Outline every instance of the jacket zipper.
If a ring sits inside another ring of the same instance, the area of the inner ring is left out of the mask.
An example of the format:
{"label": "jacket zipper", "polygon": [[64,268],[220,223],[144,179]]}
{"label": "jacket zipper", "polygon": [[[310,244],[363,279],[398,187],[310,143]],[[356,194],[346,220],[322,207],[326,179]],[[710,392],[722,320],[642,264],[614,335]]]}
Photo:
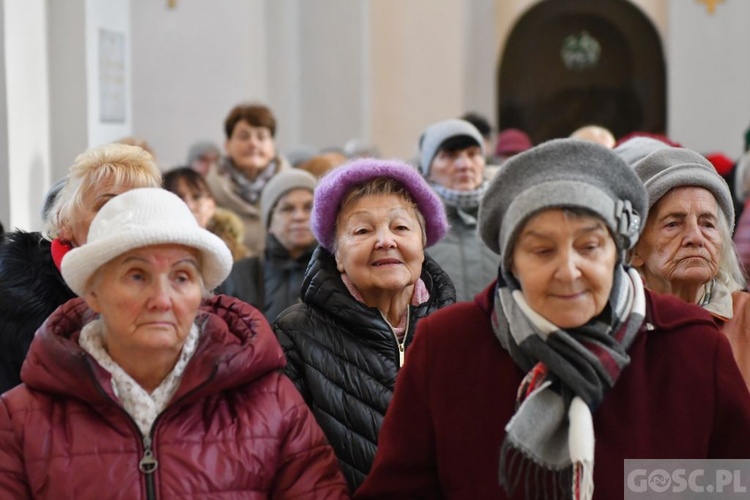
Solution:
{"label": "jacket zipper", "polygon": [[[122,411],[130,422],[137,435],[141,437],[144,450],[138,465],[139,469],[144,475],[145,480],[146,496],[147,500],[156,500],[155,480],[154,473],[157,469],[159,464],[153,452],[152,443],[152,438],[155,432],[156,426],[161,417],[164,413],[159,414],[153,422],[150,435],[144,436],[140,431],[134,419],[114,400],[106,393],[99,383],[89,360],[85,358],[85,353],[82,353],[89,372],[96,387],[98,392]],[[185,394],[178,400],[173,403],[173,407],[210,382],[215,377],[218,367],[215,363],[212,372],[206,380]]]}
{"label": "jacket zipper", "polygon": [[406,326],[404,332],[404,337],[400,342],[394,328],[390,324],[383,314],[384,313],[380,312],[381,315],[390,329],[396,342],[396,344],[398,355],[398,365],[400,369],[404,363],[405,349],[405,345],[407,337],[409,332],[410,316],[410,308],[407,308],[407,313]]}
{"label": "jacket zipper", "polygon": [[146,495],[147,499],[156,499],[155,482],[153,473],[155,472],[158,467],[158,461],[154,456],[151,444],[152,444],[152,440],[150,436],[143,436],[142,440],[144,449],[142,458],[139,462],[139,471],[144,474],[146,485]]}

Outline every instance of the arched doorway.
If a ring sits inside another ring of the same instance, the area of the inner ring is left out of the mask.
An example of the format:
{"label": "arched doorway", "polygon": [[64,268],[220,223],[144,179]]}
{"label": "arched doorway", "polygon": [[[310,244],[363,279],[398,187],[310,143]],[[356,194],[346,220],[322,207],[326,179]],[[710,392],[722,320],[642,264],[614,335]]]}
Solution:
{"label": "arched doorway", "polygon": [[528,132],[534,143],[568,135],[581,125],[596,124],[608,127],[617,138],[636,130],[662,134],[666,129],[666,98],[665,65],[661,40],[650,20],[634,5],[625,0],[544,0],[529,9],[519,20],[511,32],[498,68],[498,122],[501,129],[516,127]]}

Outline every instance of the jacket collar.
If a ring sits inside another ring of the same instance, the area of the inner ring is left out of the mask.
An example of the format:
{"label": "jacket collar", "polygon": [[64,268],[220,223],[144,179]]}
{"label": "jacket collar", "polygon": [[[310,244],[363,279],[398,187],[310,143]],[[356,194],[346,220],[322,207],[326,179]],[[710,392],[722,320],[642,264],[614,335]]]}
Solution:
{"label": "jacket collar", "polygon": [[[202,332],[196,352],[185,370],[181,384],[173,397],[173,401],[189,396],[192,401],[220,391],[249,383],[273,371],[283,368],[286,364],[283,352],[267,321],[258,310],[239,300],[228,296],[218,295],[204,301],[196,321]],[[80,329],[95,315],[81,298],[77,298],[66,303],[53,313],[39,330],[31,346],[21,372],[22,381],[30,388],[79,398],[92,403],[108,403],[116,399],[111,385],[109,373],[99,366],[78,344]]]}

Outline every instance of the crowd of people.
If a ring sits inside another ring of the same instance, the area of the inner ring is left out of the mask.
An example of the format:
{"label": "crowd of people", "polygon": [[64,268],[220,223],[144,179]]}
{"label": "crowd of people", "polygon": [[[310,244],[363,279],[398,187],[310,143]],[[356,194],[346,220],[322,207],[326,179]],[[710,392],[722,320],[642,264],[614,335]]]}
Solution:
{"label": "crowd of people", "polygon": [[750,213],[743,207],[750,180],[750,155],[728,168],[717,157],[687,149],[663,136],[636,132],[619,139],[597,123],[575,128],[569,136],[537,144],[520,128],[495,129],[476,112],[427,124],[415,140],[416,159],[380,159],[376,148],[352,145],[285,156],[276,145],[277,118],[268,106],[245,102],[231,108],[224,122],[224,146],[200,139],[190,147],[184,164],[163,170],[145,141],[133,137],[85,150],[49,192],[42,211],[43,231],[0,231],[0,494],[4,498],[159,498],[164,497],[375,498],[621,498],[625,458],[750,459],[750,302],[745,267],[750,261]]}

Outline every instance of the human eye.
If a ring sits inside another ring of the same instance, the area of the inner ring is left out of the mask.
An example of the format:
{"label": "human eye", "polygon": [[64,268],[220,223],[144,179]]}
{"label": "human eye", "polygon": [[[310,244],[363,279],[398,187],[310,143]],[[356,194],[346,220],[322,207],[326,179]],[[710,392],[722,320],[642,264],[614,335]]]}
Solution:
{"label": "human eye", "polygon": [[702,226],[709,229],[713,229],[716,228],[716,221],[711,218],[706,218],[702,220]]}
{"label": "human eye", "polygon": [[279,207],[279,212],[285,214],[290,214],[294,212],[295,207],[291,205],[283,205]]}
{"label": "human eye", "polygon": [[173,273],[173,279],[176,283],[180,284],[193,283],[197,278],[197,272],[194,268],[190,267],[176,269]]}
{"label": "human eye", "polygon": [[529,253],[533,255],[542,257],[551,255],[553,251],[551,247],[541,246],[537,246],[529,248]]}
{"label": "human eye", "polygon": [[140,269],[134,268],[136,269],[130,269],[127,273],[127,277],[130,281],[135,282],[143,282],[145,279],[145,273]]}
{"label": "human eye", "polygon": [[582,243],[580,247],[582,253],[591,253],[597,251],[601,246],[601,242],[598,240],[590,240]]}

